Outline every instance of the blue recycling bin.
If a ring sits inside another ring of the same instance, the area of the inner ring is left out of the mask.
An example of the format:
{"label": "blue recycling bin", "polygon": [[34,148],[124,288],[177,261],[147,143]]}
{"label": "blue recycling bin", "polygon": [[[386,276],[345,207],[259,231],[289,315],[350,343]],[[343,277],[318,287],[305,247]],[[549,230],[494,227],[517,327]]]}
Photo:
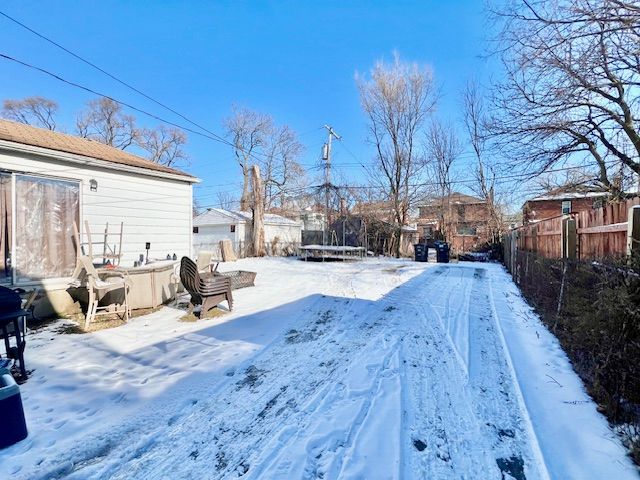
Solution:
{"label": "blue recycling bin", "polygon": [[19,387],[8,370],[0,367],[0,449],[8,447],[26,438],[28,434]]}
{"label": "blue recycling bin", "polygon": [[434,246],[435,246],[437,258],[437,263],[449,263],[449,254],[450,246],[445,242],[436,242]]}
{"label": "blue recycling bin", "polygon": [[427,245],[423,244],[414,244],[415,261],[418,262],[427,262],[428,260],[428,250]]}

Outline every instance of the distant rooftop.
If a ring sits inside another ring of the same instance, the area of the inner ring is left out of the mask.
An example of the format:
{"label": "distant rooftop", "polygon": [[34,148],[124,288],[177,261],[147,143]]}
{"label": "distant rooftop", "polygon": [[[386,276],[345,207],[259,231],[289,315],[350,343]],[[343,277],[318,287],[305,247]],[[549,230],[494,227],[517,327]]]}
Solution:
{"label": "distant rooftop", "polygon": [[[252,212],[244,211],[234,211],[217,208],[209,208],[204,212],[196,216],[193,221],[194,226],[215,225],[237,223],[246,223],[252,221]],[[300,226],[300,222],[295,221],[279,215],[268,213],[264,213],[264,224],[270,224],[285,225]]]}
{"label": "distant rooftop", "polygon": [[[458,192],[452,192],[448,197],[450,203],[455,204],[483,204],[487,202],[480,198],[470,195],[465,194]],[[433,197],[427,199],[418,206],[426,207],[436,205],[440,203],[442,197]]]}

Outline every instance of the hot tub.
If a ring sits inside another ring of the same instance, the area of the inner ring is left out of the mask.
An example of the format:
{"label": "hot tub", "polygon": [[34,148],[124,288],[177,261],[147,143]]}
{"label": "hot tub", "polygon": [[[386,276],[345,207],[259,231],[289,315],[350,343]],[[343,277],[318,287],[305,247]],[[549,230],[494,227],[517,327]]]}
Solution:
{"label": "hot tub", "polygon": [[137,267],[123,268],[118,269],[127,272],[129,283],[130,281],[129,302],[131,309],[154,308],[170,301],[175,298],[178,281],[176,274],[174,273],[179,262],[174,260],[162,260]]}

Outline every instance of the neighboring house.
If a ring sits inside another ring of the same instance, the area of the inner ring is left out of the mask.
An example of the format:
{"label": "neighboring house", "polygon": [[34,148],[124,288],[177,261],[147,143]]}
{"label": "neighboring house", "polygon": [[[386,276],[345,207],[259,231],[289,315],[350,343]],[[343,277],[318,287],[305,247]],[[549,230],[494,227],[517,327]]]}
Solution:
{"label": "neighboring house", "polygon": [[361,202],[357,203],[353,206],[352,213],[367,218],[374,218],[378,220],[390,223],[395,223],[395,213],[392,202],[388,201],[373,201],[371,202]]}
{"label": "neighboring house", "polygon": [[[216,208],[211,208],[193,218],[193,248],[196,253],[202,250],[217,250],[220,240],[227,239],[232,241],[236,253],[240,256],[245,256],[247,245],[251,243],[252,223],[252,212],[233,211]],[[301,243],[301,223],[275,214],[265,213],[264,218],[264,233],[267,252],[276,255],[293,253],[295,247]]]}
{"label": "neighboring house", "polygon": [[490,217],[488,205],[485,201],[479,198],[457,192],[455,192],[446,197],[431,199],[418,207],[419,215],[417,222],[419,234],[421,241],[437,240],[446,237],[453,251],[458,252],[472,251],[484,245],[489,241],[487,225]]}
{"label": "neighboring house", "polygon": [[35,284],[49,292],[64,291],[75,265],[76,257],[73,224],[78,225],[84,242],[83,225],[88,222],[93,233],[103,233],[108,222],[112,231],[124,223],[121,266],[131,266],[145,251],[145,243],[150,241],[149,257],[166,258],[166,254],[181,256],[191,254],[192,186],[198,179],[176,169],[165,167],[124,151],[90,140],[0,119],[0,283],[24,286]]}
{"label": "neighboring house", "polygon": [[563,215],[601,207],[608,197],[608,193],[600,191],[595,191],[584,188],[574,188],[569,189],[565,188],[559,188],[525,202],[522,208],[523,216],[523,225],[529,223]]}

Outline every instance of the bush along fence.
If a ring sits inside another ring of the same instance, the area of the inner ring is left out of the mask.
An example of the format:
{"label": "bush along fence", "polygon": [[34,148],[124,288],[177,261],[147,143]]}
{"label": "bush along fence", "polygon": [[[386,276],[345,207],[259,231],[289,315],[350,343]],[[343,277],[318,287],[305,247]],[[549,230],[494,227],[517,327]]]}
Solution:
{"label": "bush along fence", "polygon": [[633,459],[640,464],[640,209],[637,198],[595,210],[543,221],[511,231],[503,237],[504,262],[526,299],[537,311],[545,324],[557,337],[590,394],[621,436]]}

